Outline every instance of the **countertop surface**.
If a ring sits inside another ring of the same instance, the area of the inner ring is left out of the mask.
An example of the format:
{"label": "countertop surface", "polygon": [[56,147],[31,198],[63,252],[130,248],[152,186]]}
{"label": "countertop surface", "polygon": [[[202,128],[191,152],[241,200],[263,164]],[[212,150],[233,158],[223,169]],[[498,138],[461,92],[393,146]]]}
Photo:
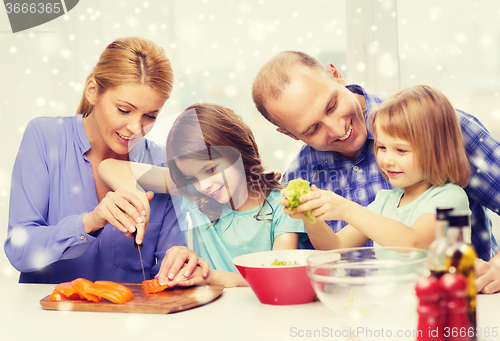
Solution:
{"label": "countertop surface", "polygon": [[[407,319],[398,325],[390,324],[397,320],[397,316],[386,316],[383,323],[374,325],[370,320],[357,324],[333,313],[319,301],[306,304],[289,306],[274,306],[261,304],[250,288],[226,288],[220,297],[208,304],[190,310],[166,315],[150,314],[60,311],[49,311],[42,308],[39,301],[53,291],[54,285],[29,284],[0,284],[0,335],[2,341],[19,340],[83,341],[166,340],[254,340],[258,341],[271,340],[415,340],[415,336],[410,336],[416,328],[417,317]],[[482,333],[478,340],[500,340],[500,294],[493,295],[478,295],[477,302],[478,327]]]}

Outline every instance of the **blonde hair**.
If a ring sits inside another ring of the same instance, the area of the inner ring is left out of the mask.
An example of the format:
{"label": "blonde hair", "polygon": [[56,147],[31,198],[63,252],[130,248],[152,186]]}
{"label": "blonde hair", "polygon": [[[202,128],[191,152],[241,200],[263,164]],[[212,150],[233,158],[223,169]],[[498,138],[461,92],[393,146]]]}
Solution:
{"label": "blonde hair", "polygon": [[[87,78],[85,85],[93,77],[96,83],[98,97],[106,92],[106,91],[125,84],[146,84],[166,98],[169,99],[173,86],[173,71],[169,59],[166,57],[165,52],[160,46],[153,41],[137,37],[126,37],[117,39],[106,47],[93,70]],[[86,98],[85,89],[76,113],[87,116],[92,112],[93,107]]]}
{"label": "blonde hair", "polygon": [[383,131],[391,136],[406,140],[411,144],[415,157],[428,181],[435,186],[440,186],[450,182],[464,188],[470,179],[470,166],[466,156],[460,124],[455,110],[446,97],[439,91],[429,86],[420,85],[399,91],[381,104],[372,114],[371,126],[375,139],[377,138],[376,121]]}

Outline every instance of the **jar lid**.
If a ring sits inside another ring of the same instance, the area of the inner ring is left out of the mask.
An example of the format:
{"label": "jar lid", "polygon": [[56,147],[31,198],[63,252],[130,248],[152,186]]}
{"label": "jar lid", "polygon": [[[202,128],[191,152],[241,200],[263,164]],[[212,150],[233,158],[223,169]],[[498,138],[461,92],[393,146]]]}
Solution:
{"label": "jar lid", "polygon": [[453,210],[453,208],[451,207],[437,207],[436,210],[436,216],[437,220],[446,220],[448,216]]}
{"label": "jar lid", "polygon": [[453,212],[449,213],[448,217],[447,217],[449,225],[449,227],[458,227],[469,226],[469,216],[468,212],[459,211],[457,212]]}

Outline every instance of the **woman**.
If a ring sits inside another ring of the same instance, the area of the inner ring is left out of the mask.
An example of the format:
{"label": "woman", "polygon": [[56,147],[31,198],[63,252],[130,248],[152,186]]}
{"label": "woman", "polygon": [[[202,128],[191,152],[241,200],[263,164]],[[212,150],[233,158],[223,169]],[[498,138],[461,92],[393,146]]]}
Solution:
{"label": "woman", "polygon": [[[26,128],[14,166],[12,180],[8,235],[5,245],[5,252],[13,266],[21,272],[20,282],[43,283],[59,283],[81,277],[91,280],[108,280],[120,282],[142,282],[143,276],[140,259],[131,236],[137,231],[137,243],[143,243],[142,256],[147,278],[153,278],[167,249],[174,245],[184,245],[185,241],[169,195],[157,195],[148,203],[152,196],[142,193],[140,198],[125,191],[112,192],[100,179],[97,173],[97,167],[101,161],[108,158],[158,164],[164,160],[164,149],[142,138],[152,127],[158,114],[172,91],[173,75],[171,65],[162,48],[152,41],[140,38],[122,38],[108,45],[86,81],[84,92],[75,117],[42,117],[32,120]],[[148,222],[147,234],[143,233]]]}

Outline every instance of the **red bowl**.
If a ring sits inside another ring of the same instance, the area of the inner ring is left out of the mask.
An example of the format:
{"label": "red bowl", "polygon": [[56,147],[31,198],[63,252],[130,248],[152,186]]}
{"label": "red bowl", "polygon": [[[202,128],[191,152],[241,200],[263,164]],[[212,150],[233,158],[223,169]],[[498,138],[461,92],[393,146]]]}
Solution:
{"label": "red bowl", "polygon": [[[309,278],[307,274],[307,258],[311,255],[323,252],[315,250],[278,250],[253,253],[240,256],[233,259],[234,264],[252,289],[261,303],[275,305],[287,305],[307,303],[313,301],[316,295]],[[292,265],[271,265],[275,260],[288,262]]]}

